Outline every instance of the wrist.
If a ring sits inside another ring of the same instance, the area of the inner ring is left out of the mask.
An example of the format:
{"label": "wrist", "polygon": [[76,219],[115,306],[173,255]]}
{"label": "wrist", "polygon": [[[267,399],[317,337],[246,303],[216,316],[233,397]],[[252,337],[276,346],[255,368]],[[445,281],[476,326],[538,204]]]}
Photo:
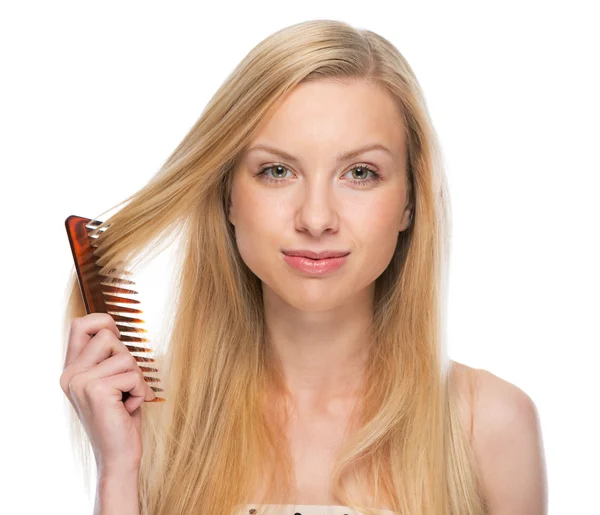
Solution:
{"label": "wrist", "polygon": [[118,477],[125,477],[138,476],[140,468],[140,463],[135,463],[125,462],[121,463],[117,462],[108,462],[104,463],[100,462],[97,466],[97,478]]}
{"label": "wrist", "polygon": [[98,476],[97,485],[96,503],[94,513],[97,515],[107,515],[117,513],[130,515],[139,515],[138,496],[138,479],[139,475],[137,470],[126,470],[120,468],[116,470],[102,470]]}

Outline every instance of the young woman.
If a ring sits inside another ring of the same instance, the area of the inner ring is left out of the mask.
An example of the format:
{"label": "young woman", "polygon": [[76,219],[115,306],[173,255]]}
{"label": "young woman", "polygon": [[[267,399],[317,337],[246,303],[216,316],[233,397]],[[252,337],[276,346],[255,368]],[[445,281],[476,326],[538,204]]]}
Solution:
{"label": "young woman", "polygon": [[[167,403],[146,403],[153,395],[109,314],[84,314],[75,276],[67,314],[70,330],[61,385],[91,441],[98,469],[97,513],[187,514],[299,514],[352,513],[540,515],[546,512],[545,474],[540,431],[535,405],[522,390],[490,373],[449,360],[444,348],[444,303],[449,244],[449,198],[439,148],[419,83],[405,58],[383,37],[338,21],[317,20],[295,24],[272,35],[256,46],[231,74],[158,174],[105,223],[111,227],[97,240],[105,269],[140,256],[143,249],[175,231],[182,243],[173,332],[157,363]],[[132,394],[124,404],[120,398],[124,390]]]}

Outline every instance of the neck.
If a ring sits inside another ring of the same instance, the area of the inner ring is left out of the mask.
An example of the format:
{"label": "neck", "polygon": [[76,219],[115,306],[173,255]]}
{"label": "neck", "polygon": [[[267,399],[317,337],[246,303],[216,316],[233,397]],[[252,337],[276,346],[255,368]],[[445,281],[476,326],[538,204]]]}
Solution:
{"label": "neck", "polygon": [[299,404],[316,404],[353,396],[362,384],[366,362],[370,348],[369,333],[372,321],[372,289],[366,289],[357,296],[331,309],[319,311],[308,311],[296,308],[287,303],[271,290],[264,288],[265,317],[269,344],[274,358],[279,363],[287,393]]}

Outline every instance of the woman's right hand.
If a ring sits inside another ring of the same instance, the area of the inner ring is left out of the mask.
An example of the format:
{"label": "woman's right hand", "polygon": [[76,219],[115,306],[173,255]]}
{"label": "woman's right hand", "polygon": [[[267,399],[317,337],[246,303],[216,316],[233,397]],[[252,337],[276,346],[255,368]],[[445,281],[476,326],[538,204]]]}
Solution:
{"label": "woman's right hand", "polygon": [[[98,469],[105,473],[112,471],[139,470],[142,453],[141,424],[141,412],[139,408],[142,402],[152,400],[156,395],[145,381],[142,372],[133,355],[119,339],[120,333],[113,318],[109,314],[93,313],[74,319],[71,323],[64,369],[60,379],[61,387],[75,409],[87,433],[93,448]],[[123,402],[123,392],[129,392],[130,396]]]}

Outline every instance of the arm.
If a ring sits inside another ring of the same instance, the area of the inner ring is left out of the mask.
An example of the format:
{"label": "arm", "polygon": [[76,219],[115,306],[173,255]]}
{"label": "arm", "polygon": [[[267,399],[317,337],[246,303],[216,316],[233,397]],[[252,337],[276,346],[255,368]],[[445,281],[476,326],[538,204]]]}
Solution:
{"label": "arm", "polygon": [[547,515],[547,483],[543,445],[539,417],[535,404],[528,395],[514,385],[484,370],[478,370],[477,400],[475,401],[473,433],[476,453],[489,515]]}
{"label": "arm", "polygon": [[96,496],[94,510],[94,515],[139,515],[138,482],[138,471],[132,472],[121,471],[113,474],[107,472],[105,473],[99,472],[98,476]]}

